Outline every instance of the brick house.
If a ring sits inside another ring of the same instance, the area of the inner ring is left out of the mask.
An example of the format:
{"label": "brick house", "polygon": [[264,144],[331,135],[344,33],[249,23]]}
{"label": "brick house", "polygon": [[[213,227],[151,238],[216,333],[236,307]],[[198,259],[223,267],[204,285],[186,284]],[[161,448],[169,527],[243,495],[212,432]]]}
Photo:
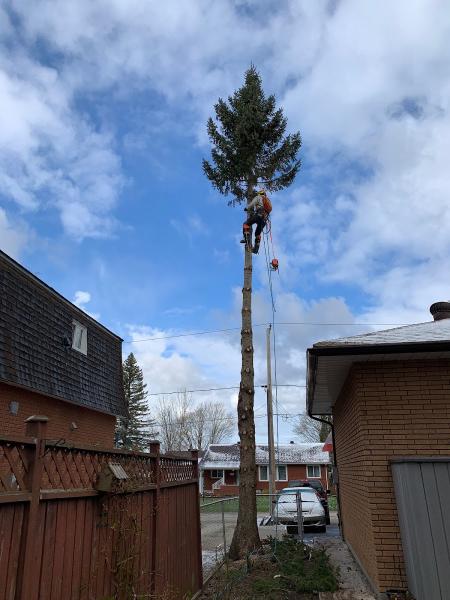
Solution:
{"label": "brick house", "polygon": [[450,598],[450,362],[450,303],[435,303],[431,308],[435,321],[329,341],[319,342],[307,351],[307,402],[309,415],[333,415],[335,460],[337,471],[341,526],[343,537],[366,574],[379,598],[384,598],[389,590],[409,590],[416,600],[442,600]]}
{"label": "brick house", "polygon": [[48,428],[49,438],[77,443],[110,447],[114,444],[115,418],[126,414],[122,380],[121,339],[47,285],[0,250],[0,435],[17,437],[25,434],[25,420],[34,413],[49,417]]}
{"label": "brick house", "polygon": [[[276,448],[276,489],[282,489],[288,486],[290,481],[310,479],[320,480],[324,488],[328,489],[328,468],[329,458],[328,453],[322,451],[323,443],[304,443],[296,444],[292,443],[288,445],[281,445]],[[239,482],[240,448],[238,443],[230,445],[210,445],[199,464],[200,472],[200,489],[201,493],[217,496],[231,496],[239,494]],[[268,446],[262,445],[256,445],[257,480],[256,489],[260,492],[269,492],[268,471],[269,457]]]}

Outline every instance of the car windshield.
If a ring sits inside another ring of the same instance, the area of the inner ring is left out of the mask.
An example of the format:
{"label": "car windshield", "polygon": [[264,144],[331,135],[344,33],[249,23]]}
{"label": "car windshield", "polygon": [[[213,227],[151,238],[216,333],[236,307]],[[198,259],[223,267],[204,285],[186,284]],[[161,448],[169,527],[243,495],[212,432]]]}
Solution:
{"label": "car windshield", "polygon": [[296,490],[292,488],[288,490],[283,490],[280,492],[280,496],[277,501],[281,503],[286,502],[296,502],[297,492],[300,492],[301,500],[309,502],[315,501],[317,497],[314,489],[310,488],[304,488],[300,490]]}

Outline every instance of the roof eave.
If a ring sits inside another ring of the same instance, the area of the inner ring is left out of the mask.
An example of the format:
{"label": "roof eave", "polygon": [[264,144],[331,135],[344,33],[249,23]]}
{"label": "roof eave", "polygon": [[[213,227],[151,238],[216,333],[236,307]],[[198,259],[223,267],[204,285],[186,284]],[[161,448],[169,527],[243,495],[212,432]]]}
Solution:
{"label": "roof eave", "polygon": [[[313,405],[317,371],[318,358],[322,356],[361,356],[365,355],[410,354],[428,352],[432,353],[437,352],[450,351],[450,341],[430,341],[428,342],[408,342],[393,344],[377,344],[371,345],[365,344],[361,345],[325,346],[316,345],[307,349],[307,388],[306,392],[307,406],[307,411],[309,415],[322,415],[328,413],[318,413],[314,412]],[[404,360],[411,360],[411,358],[407,358]]]}

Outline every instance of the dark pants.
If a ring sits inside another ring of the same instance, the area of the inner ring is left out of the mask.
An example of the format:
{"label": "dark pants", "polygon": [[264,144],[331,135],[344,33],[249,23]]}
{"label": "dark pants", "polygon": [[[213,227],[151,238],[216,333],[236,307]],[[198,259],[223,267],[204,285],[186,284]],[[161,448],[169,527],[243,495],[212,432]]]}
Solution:
{"label": "dark pants", "polygon": [[266,223],[266,219],[264,215],[260,213],[256,213],[252,212],[254,213],[250,213],[247,219],[244,224],[244,237],[247,233],[251,238],[251,231],[252,225],[256,224],[255,235],[255,242],[259,243],[261,235]]}

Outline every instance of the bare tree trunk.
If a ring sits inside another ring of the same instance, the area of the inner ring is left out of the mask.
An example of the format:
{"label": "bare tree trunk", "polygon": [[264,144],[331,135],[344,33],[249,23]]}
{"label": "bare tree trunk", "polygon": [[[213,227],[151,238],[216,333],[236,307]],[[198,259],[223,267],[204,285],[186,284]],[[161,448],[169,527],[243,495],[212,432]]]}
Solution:
{"label": "bare tree trunk", "polygon": [[[261,545],[257,524],[256,493],[255,435],[254,406],[253,340],[251,310],[252,300],[252,252],[245,244],[244,280],[242,313],[241,348],[242,360],[240,389],[237,409],[238,415],[238,427],[240,442],[240,469],[239,508],[237,522],[229,552],[230,558],[235,559],[244,558],[253,550]],[[247,204],[251,199],[253,187],[249,185]]]}

